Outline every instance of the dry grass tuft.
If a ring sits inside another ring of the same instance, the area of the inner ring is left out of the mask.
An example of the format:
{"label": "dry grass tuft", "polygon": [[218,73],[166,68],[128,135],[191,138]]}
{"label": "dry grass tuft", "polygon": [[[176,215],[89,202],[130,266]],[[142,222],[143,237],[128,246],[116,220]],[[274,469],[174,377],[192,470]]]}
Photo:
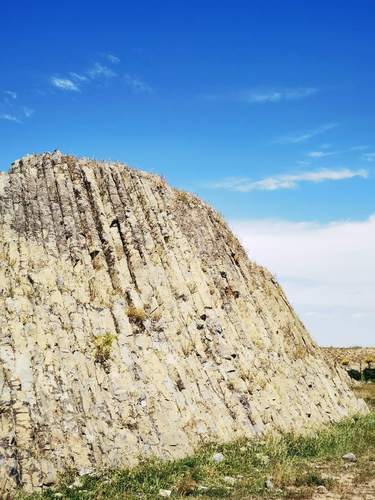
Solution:
{"label": "dry grass tuft", "polygon": [[130,306],[127,311],[127,315],[131,322],[132,321],[137,322],[141,322],[145,321],[148,317],[148,315],[143,308],[139,308]]}
{"label": "dry grass tuft", "polygon": [[370,408],[371,408],[375,409],[375,384],[374,382],[370,382],[368,383],[360,384],[360,385],[353,387],[353,389],[356,395],[360,398],[364,399]]}
{"label": "dry grass tuft", "polygon": [[185,204],[189,204],[191,199],[190,195],[185,191],[181,190],[176,190],[175,192],[177,201],[178,201]]}

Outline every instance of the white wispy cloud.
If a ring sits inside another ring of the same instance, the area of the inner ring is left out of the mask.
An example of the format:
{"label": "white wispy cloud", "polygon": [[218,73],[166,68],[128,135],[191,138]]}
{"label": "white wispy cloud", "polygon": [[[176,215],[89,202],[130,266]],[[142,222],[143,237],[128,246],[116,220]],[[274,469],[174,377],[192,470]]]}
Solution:
{"label": "white wispy cloud", "polygon": [[[68,77],[58,77],[54,76],[49,80],[53,86],[64,91],[71,91],[76,92],[81,91],[84,86],[98,80],[115,78],[117,75],[114,71],[107,66],[99,62],[95,62],[90,68],[85,71],[75,72],[70,72]],[[108,58],[108,54],[104,57]]]}
{"label": "white wispy cloud", "polygon": [[311,161],[300,160],[296,162],[298,163],[296,164],[303,166],[307,166],[311,165]]}
{"label": "white wispy cloud", "polygon": [[57,88],[60,89],[68,91],[72,91],[76,92],[80,90],[78,85],[74,82],[71,80],[67,78],[62,78],[52,77],[51,80],[52,85]]}
{"label": "white wispy cloud", "polygon": [[147,83],[143,81],[139,78],[133,75],[127,74],[125,74],[124,77],[125,82],[127,86],[131,88],[135,93],[151,93],[154,91],[153,90]]}
{"label": "white wispy cloud", "polygon": [[354,146],[350,148],[350,151],[365,151],[363,150],[369,149],[370,146],[368,145],[357,145],[359,146]]}
{"label": "white wispy cloud", "polygon": [[311,151],[306,155],[312,158],[322,158],[338,154],[338,152],[332,151]]}
{"label": "white wispy cloud", "polygon": [[70,75],[70,77],[77,81],[82,82],[87,82],[89,80],[88,77],[74,72],[71,72]]}
{"label": "white wispy cloud", "polygon": [[34,114],[35,110],[31,108],[24,106],[23,106],[22,110],[23,112],[25,117],[28,118],[32,116]]}
{"label": "white wispy cloud", "polygon": [[6,113],[1,113],[0,115],[0,119],[17,123],[21,123],[21,120],[16,116],[12,114]]}
{"label": "white wispy cloud", "polygon": [[368,219],[361,221],[337,221],[323,224],[315,223],[265,219],[232,221],[230,225],[243,243],[251,259],[256,260],[259,264],[267,266],[277,277],[285,289],[287,296],[316,340],[323,345],[374,345],[375,303],[375,214]]}
{"label": "white wispy cloud", "polygon": [[13,91],[9,90],[5,90],[4,93],[6,97],[10,97],[9,98],[14,100],[17,99],[17,93]]}
{"label": "white wispy cloud", "polygon": [[120,62],[120,58],[114,55],[109,53],[110,54],[106,54],[107,59],[112,63],[114,64],[118,64]]}
{"label": "white wispy cloud", "polygon": [[294,89],[279,90],[263,91],[246,91],[238,96],[245,101],[251,103],[268,103],[266,102],[275,103],[285,101],[302,99],[310,96],[318,92],[318,89],[314,88],[298,88]]}
{"label": "white wispy cloud", "polygon": [[[332,145],[328,143],[323,143],[318,146],[318,149],[312,151],[306,152],[306,156],[310,159],[309,161],[303,160],[296,161],[299,166],[306,166],[311,165],[313,160],[317,160],[327,158],[327,157],[341,155],[345,153],[352,153],[358,151],[363,151],[369,148],[369,146],[361,145],[349,147],[345,149],[336,150],[332,150]],[[363,154],[361,158],[370,161],[375,161],[375,153],[369,153]]]}
{"label": "white wispy cloud", "polygon": [[321,126],[311,130],[304,132],[297,132],[277,138],[273,143],[286,144],[296,144],[306,142],[314,137],[322,134],[337,127],[338,127],[339,123],[328,123]]}
{"label": "white wispy cloud", "polygon": [[296,188],[299,184],[304,182],[319,183],[325,181],[335,181],[349,179],[356,177],[366,178],[368,174],[366,170],[353,170],[346,168],[340,169],[323,169],[316,171],[309,171],[296,174],[286,174],[268,177],[256,181],[243,177],[230,177],[218,182],[210,184],[209,187],[216,189],[222,189],[240,192],[248,192],[256,190],[269,191],[273,191],[283,189],[291,189]]}
{"label": "white wispy cloud", "polygon": [[118,75],[112,70],[106,66],[98,62],[96,62],[93,66],[93,67],[89,69],[88,73],[90,77],[94,79],[99,78],[112,78]]}
{"label": "white wispy cloud", "polygon": [[68,73],[68,76],[54,76],[49,80],[53,86],[62,90],[76,92],[84,90],[85,86],[99,84],[102,82],[116,79],[123,82],[135,93],[147,93],[151,94],[153,90],[151,86],[140,78],[129,73],[122,74],[118,65],[116,73],[108,64],[119,65],[121,61],[120,58],[110,53],[101,53],[102,62],[97,61],[91,66],[84,70]]}
{"label": "white wispy cloud", "polygon": [[318,89],[311,87],[296,87],[298,88],[274,89],[270,88],[266,89],[253,88],[240,90],[233,92],[219,94],[212,93],[201,96],[206,100],[213,101],[222,101],[239,102],[251,104],[272,103],[278,103],[284,101],[289,101],[302,99],[313,95],[317,93]]}
{"label": "white wispy cloud", "polygon": [[[339,151],[331,151],[327,150],[332,146],[328,144],[325,148],[323,144],[320,148],[324,151],[318,150],[310,152],[306,154],[311,158],[324,158],[329,156],[336,155],[349,152],[364,151],[370,147],[368,146],[362,145],[349,147],[349,148]],[[368,159],[368,161],[373,161],[372,158],[373,156],[375,160],[375,153],[369,153],[361,155],[363,159]]]}
{"label": "white wispy cloud", "polygon": [[375,153],[367,153],[363,155],[363,158],[369,162],[371,162],[375,161]]}
{"label": "white wispy cloud", "polygon": [[35,111],[28,107],[29,106],[24,106],[19,102],[17,93],[11,90],[6,90],[1,92],[0,93],[0,119],[10,122],[17,123],[23,123],[23,119],[30,118]]}

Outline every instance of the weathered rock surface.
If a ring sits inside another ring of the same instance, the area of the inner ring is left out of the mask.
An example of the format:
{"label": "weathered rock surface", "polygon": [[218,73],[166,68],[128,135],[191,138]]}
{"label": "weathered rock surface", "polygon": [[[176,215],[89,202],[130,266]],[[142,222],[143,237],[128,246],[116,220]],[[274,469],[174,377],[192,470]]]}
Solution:
{"label": "weathered rock surface", "polygon": [[168,458],[186,455],[204,440],[230,440],[240,436],[251,436],[270,430],[296,430],[338,419],[352,412],[366,411],[366,406],[348,389],[344,372],[325,361],[286,299],[279,285],[265,269],[250,262],[241,246],[215,211],[194,197],[170,188],[161,178],[117,164],[101,163],[55,153],[26,157],[14,163],[9,173],[0,175],[0,489],[5,490],[21,485],[30,490],[54,483],[58,472],[73,466],[82,474],[96,468],[135,463],[139,455],[155,455]]}

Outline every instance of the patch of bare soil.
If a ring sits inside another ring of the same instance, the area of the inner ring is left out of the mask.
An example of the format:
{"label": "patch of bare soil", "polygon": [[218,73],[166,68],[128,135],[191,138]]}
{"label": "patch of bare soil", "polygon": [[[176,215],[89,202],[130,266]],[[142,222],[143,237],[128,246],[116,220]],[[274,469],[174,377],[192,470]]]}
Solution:
{"label": "patch of bare soil", "polygon": [[[357,481],[355,474],[346,472],[335,476],[336,486],[331,491],[326,489],[318,491],[311,497],[313,500],[317,500],[323,498],[354,500],[375,500],[375,479],[367,478],[360,482]],[[373,469],[372,475],[374,478],[375,469]]]}
{"label": "patch of bare soil", "polygon": [[362,459],[357,463],[344,464],[340,465],[336,464],[320,464],[315,466],[320,477],[324,478],[326,486],[302,487],[289,487],[287,493],[283,498],[292,498],[302,500],[321,500],[326,498],[338,500],[375,500],[375,462],[373,458]]}

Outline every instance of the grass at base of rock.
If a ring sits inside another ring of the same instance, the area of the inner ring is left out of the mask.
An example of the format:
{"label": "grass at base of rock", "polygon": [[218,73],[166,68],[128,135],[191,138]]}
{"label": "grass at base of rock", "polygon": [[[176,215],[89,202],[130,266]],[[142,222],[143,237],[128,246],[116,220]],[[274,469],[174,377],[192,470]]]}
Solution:
{"label": "grass at base of rock", "polygon": [[364,399],[370,408],[375,410],[375,382],[371,382],[367,383],[361,383],[353,387],[354,392],[356,393],[357,397]]}
{"label": "grass at base of rock", "polygon": [[[61,498],[75,500],[88,498],[105,499],[158,498],[160,489],[172,490],[171,498],[181,498],[187,496],[202,498],[242,498],[261,497],[272,498],[283,497],[308,498],[319,487],[323,486],[328,489],[335,487],[334,474],[345,465],[341,455],[352,451],[358,458],[358,463],[354,466],[368,465],[375,455],[375,411],[365,416],[357,416],[326,427],[309,436],[298,436],[291,434],[284,434],[278,437],[268,437],[256,440],[242,440],[228,444],[210,444],[197,451],[195,455],[180,460],[165,462],[156,459],[143,462],[135,468],[104,472],[94,477],[86,476],[77,479],[73,472],[64,476],[58,486],[30,496],[20,494],[18,498],[29,499],[46,499]],[[213,462],[212,457],[214,453],[222,453],[224,459],[219,463]],[[368,469],[359,467],[359,473]],[[271,484],[266,485],[267,479],[271,480]]]}

